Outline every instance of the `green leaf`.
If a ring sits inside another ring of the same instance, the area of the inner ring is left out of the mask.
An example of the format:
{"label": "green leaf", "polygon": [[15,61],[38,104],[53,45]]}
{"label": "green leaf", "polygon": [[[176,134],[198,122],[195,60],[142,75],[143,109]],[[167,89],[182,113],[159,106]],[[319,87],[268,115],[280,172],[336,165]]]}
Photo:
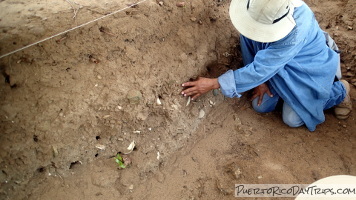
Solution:
{"label": "green leaf", "polygon": [[126,168],[126,166],[123,162],[123,160],[121,156],[119,155],[121,154],[117,154],[115,158],[115,162],[118,164],[120,168]]}
{"label": "green leaf", "polygon": [[116,158],[122,162],[123,160],[121,156],[119,155],[121,154],[117,154]]}
{"label": "green leaf", "polygon": [[124,163],[121,162],[119,165],[120,168],[126,168],[126,165],[125,167]]}

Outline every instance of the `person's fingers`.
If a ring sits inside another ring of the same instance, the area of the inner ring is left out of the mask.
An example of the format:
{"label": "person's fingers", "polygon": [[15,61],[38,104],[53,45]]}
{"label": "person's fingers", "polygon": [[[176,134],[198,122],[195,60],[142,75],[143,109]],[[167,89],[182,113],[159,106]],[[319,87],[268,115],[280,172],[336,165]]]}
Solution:
{"label": "person's fingers", "polygon": [[263,94],[261,94],[260,96],[259,94],[258,105],[259,106],[260,106],[262,102],[263,98]]}
{"label": "person's fingers", "polygon": [[190,96],[194,94],[198,93],[197,88],[195,87],[191,87],[189,88],[188,88],[183,91],[182,92],[183,95],[186,96]]}
{"label": "person's fingers", "polygon": [[196,84],[196,81],[192,81],[194,82],[187,82],[182,84],[182,87],[193,86],[197,85]]}
{"label": "person's fingers", "polygon": [[271,97],[273,97],[273,95],[269,89],[267,90],[267,94]]}
{"label": "person's fingers", "polygon": [[200,95],[201,94],[197,94],[193,96],[191,100],[193,100],[197,99]]}

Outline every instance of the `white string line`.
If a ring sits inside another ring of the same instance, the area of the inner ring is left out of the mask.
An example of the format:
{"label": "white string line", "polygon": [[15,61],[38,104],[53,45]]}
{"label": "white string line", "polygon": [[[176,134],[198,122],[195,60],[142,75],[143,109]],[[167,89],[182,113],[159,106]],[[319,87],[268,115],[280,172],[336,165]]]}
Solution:
{"label": "white string line", "polygon": [[87,25],[91,23],[95,22],[107,17],[123,11],[127,9],[136,6],[148,0],[142,0],[138,2],[131,4],[131,5],[121,9],[108,14],[101,17],[85,23],[67,30],[54,35],[41,40],[23,47],[0,56],[0,59],[10,55],[28,48],[43,42],[58,36],[69,32]]}

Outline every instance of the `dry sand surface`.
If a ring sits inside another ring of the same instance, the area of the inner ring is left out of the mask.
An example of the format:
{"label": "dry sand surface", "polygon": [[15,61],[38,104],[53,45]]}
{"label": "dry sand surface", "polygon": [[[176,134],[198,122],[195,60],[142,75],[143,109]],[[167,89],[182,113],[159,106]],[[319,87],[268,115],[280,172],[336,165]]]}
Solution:
{"label": "dry sand surface", "polygon": [[[0,85],[0,199],[209,199],[235,199],[232,194],[235,183],[300,183],[307,184],[324,177],[340,174],[356,175],[356,111],[345,121],[338,121],[331,111],[326,111],[326,122],[318,126],[316,132],[309,132],[305,127],[289,128],[282,121],[280,112],[261,114],[254,112],[246,95],[240,99],[226,99],[219,93],[208,93],[186,107],[187,99],[180,96],[180,83],[201,75],[215,77],[227,70],[242,67],[237,32],[232,26],[228,16],[229,0],[188,0],[183,7],[177,6],[177,1],[161,1],[147,0],[139,5],[16,53],[0,59],[2,78]],[[131,5],[132,1],[66,0],[52,1],[38,0],[0,0],[0,55]],[[308,5],[313,9],[321,27],[329,32],[341,49],[342,72],[347,81],[356,83],[356,34],[356,0],[307,0]],[[127,153],[127,148],[133,140],[137,146],[128,156],[132,163],[126,169],[119,169],[113,157],[119,152]],[[355,106],[356,88],[351,86],[352,100]],[[218,67],[209,68],[205,66],[218,60]]]}

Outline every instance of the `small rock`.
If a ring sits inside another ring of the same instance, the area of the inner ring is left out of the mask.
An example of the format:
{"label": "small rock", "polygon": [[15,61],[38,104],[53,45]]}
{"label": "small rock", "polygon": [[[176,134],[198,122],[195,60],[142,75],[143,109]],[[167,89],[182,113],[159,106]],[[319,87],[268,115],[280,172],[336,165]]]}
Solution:
{"label": "small rock", "polygon": [[176,5],[178,7],[184,7],[185,6],[185,2],[177,2]]}
{"label": "small rock", "polygon": [[345,125],[341,125],[345,128],[347,128],[347,125],[343,124]]}
{"label": "small rock", "polygon": [[204,118],[205,114],[205,111],[201,109],[199,112],[198,118],[200,119]]}
{"label": "small rock", "polygon": [[159,172],[158,172],[155,177],[158,182],[163,183],[165,179],[165,175],[163,173]]}
{"label": "small rock", "polygon": [[96,77],[100,80],[103,78],[101,77],[103,76],[99,75]]}
{"label": "small rock", "polygon": [[53,153],[53,157],[57,157],[59,153],[57,147],[56,146],[52,146]]}
{"label": "small rock", "polygon": [[101,150],[105,150],[106,146],[105,148],[105,145],[104,145],[99,144],[95,145],[95,147]]}
{"label": "small rock", "polygon": [[156,101],[157,105],[162,105],[162,103],[159,97],[158,99],[157,97]]}
{"label": "small rock", "polygon": [[237,168],[234,172],[234,174],[237,181],[239,178],[240,178],[242,173],[240,168]]}
{"label": "small rock", "polygon": [[103,119],[106,119],[110,117],[112,115],[107,115],[103,116]]}
{"label": "small rock", "polygon": [[353,30],[353,27],[349,26],[348,25],[348,30]]}
{"label": "small rock", "polygon": [[127,98],[131,104],[138,104],[139,102],[142,98],[142,93],[140,91],[136,90],[130,90],[127,95]]}
{"label": "small rock", "polygon": [[201,26],[203,23],[200,19],[198,22]]}
{"label": "small rock", "polygon": [[189,19],[193,22],[196,22],[197,18],[196,17],[192,17]]}
{"label": "small rock", "polygon": [[264,177],[260,175],[261,176],[256,177],[259,179],[262,179]]}
{"label": "small rock", "polygon": [[128,188],[129,190],[133,190],[134,189],[134,185],[131,184]]}
{"label": "small rock", "polygon": [[161,7],[162,6],[164,5],[163,1],[159,1],[158,3]]}
{"label": "small rock", "polygon": [[160,158],[160,152],[157,152],[157,160],[161,159]]}
{"label": "small rock", "polygon": [[219,94],[219,90],[218,89],[214,89],[213,91],[213,95],[216,96]]}

